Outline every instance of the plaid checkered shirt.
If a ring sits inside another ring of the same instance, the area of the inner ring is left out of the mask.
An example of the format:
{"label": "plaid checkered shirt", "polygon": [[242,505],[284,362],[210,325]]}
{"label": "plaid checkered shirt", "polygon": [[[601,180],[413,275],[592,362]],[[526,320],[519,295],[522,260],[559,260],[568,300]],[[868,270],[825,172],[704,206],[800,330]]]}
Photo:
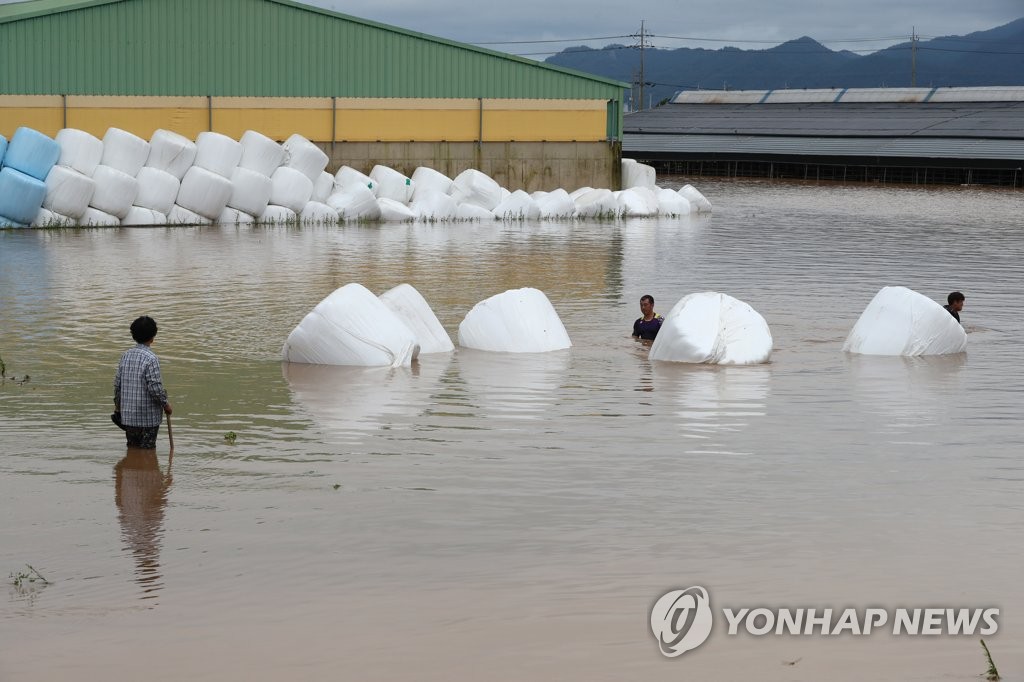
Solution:
{"label": "plaid checkered shirt", "polygon": [[149,427],[158,426],[162,423],[163,406],[167,401],[167,393],[163,386],[159,361],[155,353],[146,344],[139,344],[123,353],[114,380],[114,405],[120,409],[122,422],[125,426],[140,427]]}

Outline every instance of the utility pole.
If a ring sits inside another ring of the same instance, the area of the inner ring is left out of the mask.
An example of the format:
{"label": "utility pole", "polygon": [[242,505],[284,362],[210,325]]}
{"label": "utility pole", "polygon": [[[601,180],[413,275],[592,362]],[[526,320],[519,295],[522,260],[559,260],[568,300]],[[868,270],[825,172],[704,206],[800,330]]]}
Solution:
{"label": "utility pole", "polygon": [[646,39],[647,35],[645,29],[645,21],[642,20],[639,34],[635,34],[631,37],[639,38],[639,49],[640,53],[639,66],[639,106],[638,110],[644,110],[644,105],[645,67],[645,57]]}
{"label": "utility pole", "polygon": [[916,27],[912,27],[912,46],[911,53],[912,57],[911,70],[911,87],[916,87],[916,46],[917,40],[916,31]]}

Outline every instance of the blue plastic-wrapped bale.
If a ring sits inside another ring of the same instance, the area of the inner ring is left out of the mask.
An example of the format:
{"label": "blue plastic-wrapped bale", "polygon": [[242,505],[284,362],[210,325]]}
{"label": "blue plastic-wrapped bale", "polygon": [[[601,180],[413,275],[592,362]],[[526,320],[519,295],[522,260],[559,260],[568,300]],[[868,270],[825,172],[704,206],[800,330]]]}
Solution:
{"label": "blue plastic-wrapped bale", "polygon": [[12,222],[24,225],[30,224],[39,212],[46,194],[46,187],[45,183],[10,167],[4,167],[0,172],[0,215]]}
{"label": "blue plastic-wrapped bale", "polygon": [[12,168],[39,180],[43,181],[52,168],[60,158],[61,150],[60,145],[53,139],[31,128],[22,127],[17,129],[9,144],[3,160],[4,166]]}
{"label": "blue plastic-wrapped bale", "polygon": [[1,215],[0,216],[0,228],[22,228],[27,226],[24,224],[15,222]]}
{"label": "blue plastic-wrapped bale", "polygon": [[0,135],[0,163],[2,163],[3,158],[5,154],[8,144],[7,139],[2,135]]}

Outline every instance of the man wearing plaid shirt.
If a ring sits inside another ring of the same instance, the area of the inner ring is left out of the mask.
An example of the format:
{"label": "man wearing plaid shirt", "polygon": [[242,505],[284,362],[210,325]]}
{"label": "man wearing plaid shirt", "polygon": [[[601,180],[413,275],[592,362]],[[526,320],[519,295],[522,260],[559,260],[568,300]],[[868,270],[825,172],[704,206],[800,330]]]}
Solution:
{"label": "man wearing plaid shirt", "polygon": [[172,406],[167,400],[167,393],[163,386],[159,361],[156,355],[150,348],[157,332],[157,325],[151,317],[145,315],[135,320],[130,326],[131,334],[137,345],[123,353],[114,380],[114,398],[115,408],[114,421],[126,431],[127,446],[151,449],[156,448],[156,441],[163,414],[172,415]]}

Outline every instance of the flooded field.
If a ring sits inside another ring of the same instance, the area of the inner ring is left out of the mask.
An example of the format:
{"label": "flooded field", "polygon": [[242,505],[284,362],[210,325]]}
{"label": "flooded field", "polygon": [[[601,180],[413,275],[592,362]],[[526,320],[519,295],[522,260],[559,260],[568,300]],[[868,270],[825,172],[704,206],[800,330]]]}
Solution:
{"label": "flooded field", "polygon": [[[620,222],[349,226],[341,228],[181,228],[0,231],[0,352],[8,376],[0,385],[0,572],[6,577],[0,621],[0,680],[44,682],[72,679],[138,680],[977,680],[986,667],[977,636],[730,636],[721,618],[705,645],[674,660],[661,656],[647,620],[652,604],[668,590],[703,585],[720,607],[1000,608],[999,632],[985,638],[1005,679],[1024,680],[1024,544],[1024,462],[1022,458],[1024,193],[966,188],[922,189],[705,180],[696,186],[715,204],[714,216]],[[282,341],[317,301],[350,281],[379,293],[405,281],[419,289],[451,334],[474,303],[512,287],[533,286],[547,293],[575,344],[570,351],[520,356],[467,351],[425,356],[411,369],[324,368],[280,363]],[[768,320],[776,343],[770,365],[708,368],[648,362],[646,347],[629,338],[641,294],[652,294],[662,315],[684,294],[718,290],[750,303]],[[849,356],[840,351],[845,336],[877,289],[898,283],[941,301],[954,288],[966,293],[967,355],[922,359]],[[161,326],[155,344],[173,406],[174,458],[162,428],[156,457],[126,456],[122,433],[110,423],[112,379],[132,318],[150,313]],[[29,564],[52,583],[15,581]]]}

